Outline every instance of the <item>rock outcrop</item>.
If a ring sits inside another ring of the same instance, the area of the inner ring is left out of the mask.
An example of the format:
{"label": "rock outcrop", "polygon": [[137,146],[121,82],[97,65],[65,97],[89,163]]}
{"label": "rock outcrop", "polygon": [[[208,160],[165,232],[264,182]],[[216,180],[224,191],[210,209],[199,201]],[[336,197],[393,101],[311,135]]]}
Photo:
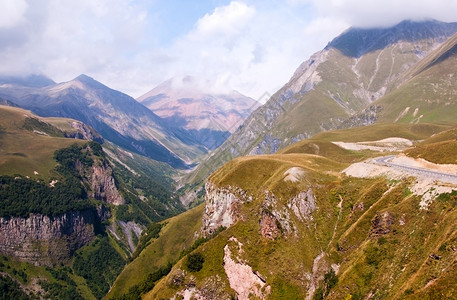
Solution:
{"label": "rock outcrop", "polygon": [[387,211],[376,215],[374,219],[372,221],[372,226],[370,230],[370,236],[378,236],[387,234],[391,232],[391,229],[395,222],[395,218],[393,214]]}
{"label": "rock outcrop", "polygon": [[13,256],[22,261],[26,261],[38,265],[52,265],[69,260],[74,252],[81,247],[89,243],[95,236],[95,230],[101,219],[105,217],[106,212],[103,208],[98,210],[92,209],[81,211],[71,211],[55,217],[51,217],[38,214],[30,214],[29,218],[13,217],[0,217],[0,252],[4,255]]}
{"label": "rock outcrop", "polygon": [[296,232],[296,229],[293,223],[291,223],[290,214],[289,210],[278,201],[273,193],[266,191],[265,196],[264,202],[261,208],[260,231],[261,235],[265,238],[273,240],[281,235],[288,235],[293,232]]}
{"label": "rock outcrop", "polygon": [[82,122],[76,121],[75,121],[70,124],[72,128],[76,130],[77,131],[65,132],[65,137],[71,138],[80,139],[91,141],[95,141],[101,143],[103,143],[104,140],[102,136],[97,133],[94,129],[87,125]]}
{"label": "rock outcrop", "polygon": [[237,294],[237,299],[243,300],[247,300],[253,297],[257,298],[264,299],[271,293],[271,287],[267,285],[264,277],[258,272],[254,272],[251,266],[244,262],[242,260],[239,256],[243,251],[242,246],[243,246],[235,237],[231,237],[224,249],[224,269],[231,287]]}
{"label": "rock outcrop", "polygon": [[215,232],[220,226],[229,227],[241,218],[239,211],[242,203],[251,201],[253,197],[248,196],[247,192],[237,187],[231,187],[231,186],[220,188],[208,181],[205,186],[205,198],[206,204],[203,219],[203,226],[202,230],[205,235],[209,235]]}
{"label": "rock outcrop", "polygon": [[108,203],[116,205],[120,205],[125,204],[125,200],[123,198],[120,194],[116,186],[114,177],[112,175],[112,169],[105,162],[100,165],[93,165],[90,170],[90,181],[91,191],[88,196]]}
{"label": "rock outcrop", "polygon": [[293,211],[297,218],[301,221],[309,220],[313,220],[312,214],[316,208],[315,198],[311,187],[308,191],[299,193],[298,195],[293,198],[289,200],[287,206]]}

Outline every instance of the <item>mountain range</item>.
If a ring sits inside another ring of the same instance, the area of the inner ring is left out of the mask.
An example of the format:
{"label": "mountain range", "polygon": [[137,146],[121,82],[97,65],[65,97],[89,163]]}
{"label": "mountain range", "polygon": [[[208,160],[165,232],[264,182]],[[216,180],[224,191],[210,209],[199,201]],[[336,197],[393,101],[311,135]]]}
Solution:
{"label": "mountain range", "polygon": [[169,126],[181,128],[187,132],[197,141],[208,149],[213,150],[220,146],[242,123],[254,110],[260,106],[258,102],[235,91],[226,94],[206,92],[200,87],[201,83],[195,78],[190,76],[178,77],[166,81],[137,99],[141,103],[147,107],[156,114],[164,119]]}
{"label": "mountain range", "polygon": [[1,95],[16,104],[42,116],[65,117],[77,119],[91,126],[107,139],[127,149],[152,158],[159,161],[166,162],[175,167],[183,168],[203,152],[194,141],[184,134],[167,127],[158,116],[126,94],[113,90],[85,75],[81,75],[69,82],[48,85],[40,87],[17,86],[17,83],[9,84],[3,84],[0,90]]}
{"label": "mountain range", "polygon": [[[204,240],[184,240],[181,245],[191,253],[183,256],[169,253],[169,260],[178,260],[169,273],[144,295],[144,299],[157,299],[161,297],[239,298],[294,299],[451,299],[455,293],[456,284],[452,277],[456,271],[452,247],[455,243],[454,213],[455,183],[440,183],[442,179],[430,179],[430,168],[449,168],[446,174],[455,173],[455,112],[456,98],[454,76],[456,60],[457,24],[433,21],[419,22],[406,21],[390,28],[363,29],[351,28],[335,39],[299,67],[289,82],[264,105],[255,111],[244,123],[196,172],[206,173],[210,167],[231,160],[207,178],[204,190],[205,204],[173,219],[164,229],[163,234],[135,261],[122,272],[109,295],[131,295],[142,282],[134,272],[147,272],[162,265],[165,258],[153,255],[160,245],[171,247],[166,241],[177,243],[175,236],[178,226],[187,228],[187,236],[202,235]],[[370,165],[374,159],[384,155],[412,163],[412,168],[401,166],[406,173],[392,173],[393,165]],[[192,255],[198,255],[203,263],[195,270]],[[146,260],[154,262],[150,270],[138,267]],[[413,172],[414,168],[424,168],[424,177]]]}
{"label": "mountain range", "polygon": [[[16,211],[14,205],[2,205],[0,228],[4,258],[0,258],[1,284],[36,295],[32,282],[37,282],[48,296],[60,289],[84,298],[129,299],[251,299],[452,299],[457,292],[456,276],[457,168],[457,100],[455,71],[457,66],[457,24],[432,21],[405,21],[388,28],[349,28],[300,65],[287,83],[262,106],[236,93],[217,95],[204,92],[191,76],[167,81],[136,100],[83,75],[71,81],[59,84],[39,76],[22,79],[1,77],[0,90],[1,105],[0,142],[1,195],[27,195],[33,204]],[[54,199],[56,179],[73,200],[64,206],[35,202],[33,189]],[[38,221],[43,228],[66,228],[61,234],[37,235],[38,247],[33,247],[34,225]],[[17,249],[22,232],[26,232],[26,252]],[[15,186],[20,193],[6,194]]]}
{"label": "mountain range", "polygon": [[405,21],[393,27],[370,29],[351,28],[330,42],[323,50],[316,53],[300,65],[288,83],[277,92],[259,109],[248,118],[240,129],[231,136],[219,149],[220,155],[213,155],[213,160],[250,154],[274,153],[281,148],[313,135],[318,132],[338,128],[344,121],[395,89],[409,78],[405,77],[409,71],[457,31],[457,23],[444,23],[436,21],[415,22]]}

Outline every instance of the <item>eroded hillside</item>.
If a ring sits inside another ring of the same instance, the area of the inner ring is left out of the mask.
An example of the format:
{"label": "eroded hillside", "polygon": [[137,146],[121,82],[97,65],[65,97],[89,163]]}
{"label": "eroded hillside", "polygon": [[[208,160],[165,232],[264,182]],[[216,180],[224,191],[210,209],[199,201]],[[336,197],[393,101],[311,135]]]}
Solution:
{"label": "eroded hillside", "polygon": [[[278,154],[239,158],[231,161],[212,175],[206,185],[206,202],[201,231],[202,236],[218,233],[214,238],[202,244],[174,265],[169,274],[156,284],[154,288],[145,298],[154,299],[173,296],[227,299],[235,297],[246,300],[250,297],[273,299],[285,298],[290,299],[360,299],[371,297],[384,299],[401,298],[447,297],[455,292],[451,281],[456,272],[454,267],[456,242],[455,231],[456,206],[454,191],[455,183],[448,183],[449,192],[435,194],[426,207],[420,205],[423,196],[435,190],[439,183],[419,193],[412,189],[417,180],[414,174],[393,177],[388,174],[380,176],[351,176],[344,170],[353,164],[385,155],[420,155],[428,141],[416,141],[445,128],[432,125],[391,127],[371,127],[374,140],[358,139],[356,129],[350,130],[352,142],[362,142],[389,149],[382,152],[377,149],[347,150],[332,142],[348,140],[347,131],[318,135],[319,139],[304,141]],[[198,253],[204,258],[200,269],[194,270],[188,256]],[[430,139],[440,136],[445,140],[454,131],[446,131]],[[393,141],[404,141],[396,147],[392,148]],[[390,131],[396,129],[399,136],[392,136]],[[404,143],[406,137],[412,144]]]}

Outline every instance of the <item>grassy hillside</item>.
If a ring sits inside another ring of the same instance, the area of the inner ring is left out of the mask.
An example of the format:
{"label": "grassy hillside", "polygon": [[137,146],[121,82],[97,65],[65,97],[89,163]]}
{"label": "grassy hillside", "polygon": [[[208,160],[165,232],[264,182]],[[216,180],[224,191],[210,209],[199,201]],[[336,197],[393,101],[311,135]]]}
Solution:
{"label": "grassy hillside", "polygon": [[422,158],[428,161],[439,164],[457,164],[457,129],[455,128],[441,132],[426,139],[414,147],[406,152],[408,156],[419,158]]}
{"label": "grassy hillside", "polygon": [[126,267],[117,278],[109,293],[105,298],[108,299],[119,297],[127,293],[133,286],[141,284],[147,277],[151,273],[162,267],[166,266],[169,263],[174,263],[179,257],[182,251],[189,248],[194,242],[196,238],[195,234],[199,232],[204,206],[201,205],[177,216],[169,219],[163,222],[164,227],[160,230],[159,237],[148,242],[148,246],[139,254],[137,258],[130,263]]}
{"label": "grassy hillside", "polygon": [[414,76],[400,87],[374,103],[384,107],[377,122],[425,123],[430,122],[438,122],[452,124],[456,123],[455,116],[457,112],[457,94],[454,87],[456,86],[457,80],[454,74],[457,64],[457,35],[455,35],[435,51],[418,64],[416,68],[412,69],[409,76]]}
{"label": "grassy hillside", "polygon": [[[253,272],[260,274],[269,288],[263,288],[267,299],[303,299],[313,290],[315,299],[358,299],[373,297],[377,299],[444,299],[456,294],[457,288],[453,279],[456,269],[454,265],[457,222],[456,198],[454,194],[443,194],[426,210],[419,210],[420,198],[409,191],[410,179],[390,180],[383,177],[366,179],[343,176],[340,172],[351,163],[375,155],[375,152],[358,152],[345,150],[329,142],[333,140],[358,141],[376,140],[391,137],[404,137],[422,141],[409,150],[420,156],[428,156],[426,146],[454,142],[455,129],[444,131],[447,127],[435,125],[382,124],[366,128],[322,133],[309,140],[298,143],[274,155],[250,156],[232,160],[210,176],[209,181],[220,188],[237,187],[253,198],[237,207],[238,221],[211,240],[201,245],[192,252],[203,257],[202,269],[191,272],[187,256],[178,261],[167,276],[157,283],[145,299],[169,298],[177,294],[196,292],[201,296],[228,299],[236,295],[230,284],[224,265],[224,246],[229,245],[232,250],[232,259],[252,267]],[[292,205],[295,196],[311,190],[315,200],[315,208],[306,219],[295,213]],[[285,180],[287,171],[299,167],[301,176],[297,182]],[[276,221],[270,224],[274,237],[264,236],[265,216],[273,217]],[[233,236],[240,243],[242,250],[234,252]],[[435,146],[434,151],[439,152],[442,148]]]}
{"label": "grassy hillside", "polygon": [[[36,294],[40,286],[44,290],[43,295],[49,292],[52,299],[84,298],[89,299],[103,297],[108,291],[131,253],[131,248],[136,246],[139,238],[133,230],[171,217],[185,210],[174,193],[174,177],[177,173],[168,165],[127,151],[110,143],[103,144],[103,149],[98,143],[64,137],[74,135],[76,130],[70,125],[75,121],[70,119],[38,117],[30,112],[16,107],[0,106],[0,174],[2,178],[2,216],[28,216],[30,212],[56,215],[71,209],[94,208],[103,204],[87,197],[91,192],[92,173],[89,169],[93,164],[99,167],[103,166],[107,176],[112,176],[116,188],[127,204],[117,206],[103,203],[104,216],[101,228],[96,228],[98,236],[88,245],[78,250],[73,260],[67,258],[64,269],[37,267],[37,271],[48,275],[40,277],[27,273],[28,267],[23,270],[29,275],[27,284],[22,282],[17,289],[26,290],[30,285],[36,289],[30,293]],[[160,267],[167,264],[168,260],[176,260],[183,248],[193,243],[194,235],[190,235],[187,239],[176,241],[167,248],[160,244],[156,247],[171,252],[153,266]],[[6,272],[2,278],[5,288],[13,288],[19,270],[1,266],[1,271]],[[53,188],[49,186],[50,179],[59,179]],[[176,244],[183,247],[174,251]],[[171,230],[165,225],[164,232]],[[147,269],[145,275],[153,271]],[[22,179],[15,179],[16,175]],[[10,257],[11,262],[16,260]]]}
{"label": "grassy hillside", "polygon": [[53,174],[53,170],[56,164],[53,158],[54,152],[58,149],[65,148],[76,142],[85,142],[72,139],[64,138],[63,133],[60,129],[65,130],[70,129],[70,119],[48,119],[37,117],[28,111],[14,107],[4,106],[0,106],[0,143],[2,146],[0,149],[0,174],[9,175],[20,174],[35,178],[49,179]]}
{"label": "grassy hillside", "polygon": [[[392,137],[399,137],[414,140],[421,140],[431,136],[432,135],[450,128],[449,125],[436,124],[432,123],[418,124],[401,124],[381,123],[369,126],[347,129],[331,131],[320,133],[314,136],[313,139],[319,139],[329,141],[357,142],[362,141],[374,141]],[[301,143],[297,143],[298,146]]]}

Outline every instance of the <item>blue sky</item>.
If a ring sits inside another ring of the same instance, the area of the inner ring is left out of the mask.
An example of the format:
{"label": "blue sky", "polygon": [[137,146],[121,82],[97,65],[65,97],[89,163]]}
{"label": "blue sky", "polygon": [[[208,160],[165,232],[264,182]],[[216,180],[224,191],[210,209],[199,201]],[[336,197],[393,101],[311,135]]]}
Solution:
{"label": "blue sky", "polygon": [[258,100],[265,93],[272,94],[288,81],[297,67],[313,53],[322,49],[328,42],[350,26],[368,27],[393,25],[404,19],[416,19],[433,18],[444,21],[457,21],[457,1],[452,0],[229,0],[66,0],[0,0],[0,75],[24,75],[32,73],[43,73],[58,82],[68,81],[84,73],[115,89],[120,90],[134,97],[140,96],[164,81],[175,76],[192,75],[202,80],[202,86],[210,92],[223,92],[234,89]]}

